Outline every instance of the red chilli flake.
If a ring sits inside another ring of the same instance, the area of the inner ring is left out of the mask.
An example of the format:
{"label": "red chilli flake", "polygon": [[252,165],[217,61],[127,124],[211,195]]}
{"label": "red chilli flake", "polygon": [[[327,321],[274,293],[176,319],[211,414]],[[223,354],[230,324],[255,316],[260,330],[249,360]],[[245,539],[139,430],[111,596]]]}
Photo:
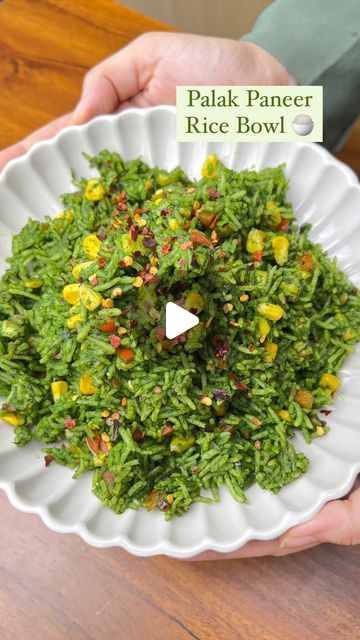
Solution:
{"label": "red chilli flake", "polygon": [[51,462],[55,460],[55,459],[52,455],[48,454],[49,455],[45,455],[44,458],[45,467],[48,467],[51,463]]}
{"label": "red chilli flake", "polygon": [[259,262],[261,261],[263,256],[263,252],[261,251],[257,251],[253,253],[253,261],[255,262]]}
{"label": "red chilli flake", "polygon": [[280,231],[288,232],[289,228],[289,220],[285,219],[283,219],[277,226],[277,230]]}
{"label": "red chilli flake", "polygon": [[218,360],[223,361],[227,359],[229,351],[230,351],[230,346],[227,342],[223,341],[225,342],[219,342],[215,347],[215,356]]}
{"label": "red chilli flake", "polygon": [[154,238],[150,236],[145,236],[142,241],[143,246],[146,248],[152,248],[156,247],[156,243],[157,245],[155,238]]}
{"label": "red chilli flake", "polygon": [[121,338],[118,336],[114,334],[113,334],[109,336],[109,339],[112,347],[115,349],[119,347],[121,343]]}
{"label": "red chilli flake", "polygon": [[105,471],[103,474],[103,480],[108,484],[112,483],[114,481],[115,477],[115,476],[112,472],[108,471]]}
{"label": "red chilli flake", "polygon": [[220,196],[219,192],[215,189],[210,187],[208,190],[208,192],[210,200],[215,200],[219,198]]}
{"label": "red chilli flake", "polygon": [[248,386],[244,384],[239,381],[235,381],[234,383],[236,388],[243,391],[247,391],[249,388]]}
{"label": "red chilli flake", "polygon": [[186,250],[188,248],[193,248],[193,242],[189,241],[184,241],[186,242],[182,243],[181,248],[182,250]]}
{"label": "red chilli flake", "polygon": [[255,345],[251,343],[250,345],[249,343],[249,351],[252,352],[254,351],[255,347]]}
{"label": "red chilli flake", "polygon": [[250,420],[250,422],[254,424],[256,426],[261,426],[262,422],[262,421],[255,417],[252,417]]}
{"label": "red chilli flake", "polygon": [[320,413],[321,413],[327,416],[331,414],[333,410],[322,409],[321,411],[320,409]]}
{"label": "red chilli flake", "polygon": [[99,444],[100,451],[106,454],[109,453],[109,449],[106,443],[101,439],[100,443]]}
{"label": "red chilli flake", "polygon": [[166,334],[164,329],[160,327],[157,327],[155,330],[155,335],[157,340],[160,341],[164,339]]}
{"label": "red chilli flake", "polygon": [[100,268],[104,268],[105,267],[107,262],[106,257],[99,257],[98,260],[98,264]]}
{"label": "red chilli flake", "polygon": [[129,231],[131,240],[135,243],[137,239],[139,234],[139,228],[137,225],[133,224],[130,227]]}
{"label": "red chilli flake", "polygon": [[76,420],[74,419],[65,419],[64,421],[64,425],[67,429],[71,430],[72,429],[76,426]]}
{"label": "red chilli flake", "polygon": [[193,230],[190,235],[191,239],[192,242],[197,245],[201,245],[206,247],[210,249],[214,249],[214,246],[209,238],[199,231],[197,230]]}
{"label": "red chilli flake", "polygon": [[93,439],[92,439],[87,436],[86,439],[87,444],[91,452],[97,454],[99,451],[100,442],[102,442],[100,435],[96,433]]}
{"label": "red chilli flake", "polygon": [[134,441],[139,442],[144,439],[146,433],[139,429],[137,429],[132,433],[132,437]]}
{"label": "red chilli flake", "polygon": [[171,245],[169,244],[164,244],[161,250],[162,255],[166,255],[170,253],[171,249]]}
{"label": "red chilli flake", "polygon": [[161,430],[161,435],[162,437],[166,437],[170,435],[174,431],[172,423],[168,422],[167,422],[163,428]]}

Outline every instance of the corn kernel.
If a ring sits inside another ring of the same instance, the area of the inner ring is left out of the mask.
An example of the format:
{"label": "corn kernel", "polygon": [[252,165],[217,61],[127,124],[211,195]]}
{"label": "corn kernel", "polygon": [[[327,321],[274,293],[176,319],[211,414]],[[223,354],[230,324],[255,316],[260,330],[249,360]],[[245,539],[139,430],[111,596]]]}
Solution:
{"label": "corn kernel", "polygon": [[147,190],[150,190],[153,186],[153,182],[152,180],[148,180],[145,182],[145,186]]}
{"label": "corn kernel", "polygon": [[102,433],[101,437],[104,442],[108,443],[110,440],[110,438],[108,434],[104,432],[105,433]]}
{"label": "corn kernel", "polygon": [[85,261],[74,266],[74,267],[72,270],[72,274],[76,280],[77,280],[80,276],[81,271],[85,270],[93,264],[93,261]]}
{"label": "corn kernel", "polygon": [[102,199],[105,194],[105,190],[103,186],[99,180],[95,178],[88,181],[85,190],[85,198],[90,201],[98,201]]}
{"label": "corn kernel", "polygon": [[281,319],[283,315],[284,311],[279,305],[275,305],[270,303],[261,303],[257,308],[258,313],[263,316],[267,319],[271,321],[275,322]]}
{"label": "corn kernel", "polygon": [[275,260],[279,266],[283,266],[287,262],[288,258],[289,244],[288,238],[284,236],[276,236],[271,239],[272,248],[273,246]]}
{"label": "corn kernel", "polygon": [[71,210],[68,211],[64,210],[60,212],[59,213],[56,217],[56,219],[65,219],[68,224],[70,224],[74,219],[74,212]]}
{"label": "corn kernel", "polygon": [[242,303],[247,301],[249,300],[249,296],[248,294],[245,294],[241,295],[239,299]]}
{"label": "corn kernel", "polygon": [[354,330],[348,327],[342,335],[342,337],[345,341],[349,340],[353,340],[356,336],[356,334]]}
{"label": "corn kernel", "polygon": [[125,256],[122,260],[121,262],[126,266],[131,266],[133,263],[133,258],[130,256]]}
{"label": "corn kernel", "polygon": [[281,419],[286,421],[287,422],[291,422],[291,418],[290,414],[288,410],[280,410],[278,413],[278,415]]}
{"label": "corn kernel", "polygon": [[114,305],[113,301],[109,298],[105,299],[102,299],[101,304],[103,308],[112,308]]}
{"label": "corn kernel", "polygon": [[138,278],[137,276],[133,282],[133,286],[137,288],[140,288],[143,284],[144,281],[143,280],[139,275]]}
{"label": "corn kernel", "polygon": [[338,388],[340,384],[340,382],[338,378],[332,374],[330,373],[324,373],[320,379],[319,383],[321,387],[328,388],[331,392],[335,392]]}
{"label": "corn kernel", "polygon": [[295,396],[295,400],[298,404],[304,408],[309,409],[311,409],[313,405],[314,399],[314,397],[312,393],[306,390],[301,390],[301,389],[296,392]]}
{"label": "corn kernel", "polygon": [[92,375],[88,374],[84,374],[80,377],[79,382],[79,388],[80,392],[84,395],[91,395],[95,393],[96,393],[97,389],[92,383],[93,378]]}
{"label": "corn kernel", "polygon": [[187,295],[185,301],[185,309],[189,310],[193,309],[196,313],[200,313],[204,308],[205,305],[203,297],[198,292],[194,291],[190,291]]}
{"label": "corn kernel", "polygon": [[101,414],[102,417],[105,418],[109,417],[110,413],[108,410],[103,410]]}
{"label": "corn kernel", "polygon": [[264,342],[271,329],[271,327],[268,321],[263,317],[261,317],[259,321],[260,340],[260,344]]}
{"label": "corn kernel", "polygon": [[119,287],[117,287],[112,291],[111,296],[114,297],[119,297],[121,296],[123,292],[121,288]]}
{"label": "corn kernel", "polygon": [[266,212],[269,213],[271,218],[275,224],[279,224],[281,221],[281,216],[279,211],[278,210],[278,206],[275,202],[269,201],[266,205]]}
{"label": "corn kernel", "polygon": [[68,383],[65,381],[60,381],[62,380],[58,381],[55,381],[51,383],[51,389],[54,401],[58,400],[67,393],[68,389]]}
{"label": "corn kernel", "polygon": [[202,167],[202,175],[204,178],[215,179],[216,177],[216,171],[217,159],[216,155],[212,154],[205,159],[205,160]]}
{"label": "corn kernel", "polygon": [[80,300],[89,311],[93,311],[101,305],[103,299],[100,293],[95,291],[86,285],[80,285]]}
{"label": "corn kernel", "polygon": [[180,228],[180,226],[177,220],[173,218],[170,218],[168,222],[170,229],[174,231]]}
{"label": "corn kernel", "polygon": [[90,234],[84,238],[83,243],[83,249],[85,253],[89,258],[94,259],[97,257],[102,244],[101,240],[97,236],[96,234]]}
{"label": "corn kernel", "polygon": [[121,400],[121,406],[124,407],[127,405],[127,398],[125,397],[124,396]]}
{"label": "corn kernel", "polygon": [[166,499],[168,503],[168,504],[172,504],[174,500],[174,498],[173,494],[167,494]]}
{"label": "corn kernel", "polygon": [[195,200],[193,204],[193,210],[196,211],[201,207],[201,205],[199,201],[197,200]]}
{"label": "corn kernel", "polygon": [[278,350],[278,345],[275,343],[268,342],[264,345],[267,352],[267,353],[264,358],[266,362],[271,362],[275,360]]}
{"label": "corn kernel", "polygon": [[210,397],[206,396],[205,397],[201,399],[201,403],[205,405],[206,406],[211,406],[212,404],[212,399]]}
{"label": "corn kernel", "polygon": [[13,413],[9,412],[4,415],[0,417],[0,419],[9,424],[16,427],[22,425],[24,422],[24,418],[20,415]]}
{"label": "corn kernel", "polygon": [[319,436],[323,436],[325,434],[325,430],[322,426],[318,426],[316,430],[316,435]]}
{"label": "corn kernel", "polygon": [[23,283],[26,288],[35,289],[39,288],[43,285],[43,281],[39,279],[28,279],[30,280],[25,280]]}
{"label": "corn kernel", "polygon": [[97,454],[93,457],[93,463],[95,467],[99,467],[104,465],[106,461],[106,454],[102,452]]}
{"label": "corn kernel", "polygon": [[127,333],[127,329],[122,327],[119,327],[117,330],[117,332],[119,336],[123,335]]}
{"label": "corn kernel", "polygon": [[78,305],[80,302],[80,284],[76,283],[75,284],[71,284],[67,285],[63,288],[62,295],[66,302],[73,306],[74,305]]}
{"label": "corn kernel", "polygon": [[81,315],[81,314],[78,313],[71,316],[66,320],[66,324],[69,329],[71,330],[75,329],[78,323],[82,323],[85,321],[84,320]]}
{"label": "corn kernel", "polygon": [[158,185],[159,184],[161,186],[165,186],[171,184],[172,181],[173,183],[173,179],[171,176],[164,174],[159,174],[156,180]]}
{"label": "corn kernel", "polygon": [[150,267],[149,272],[152,275],[156,275],[158,272],[158,268],[154,266],[152,267]]}
{"label": "corn kernel", "polygon": [[138,226],[141,228],[143,228],[147,224],[145,219],[140,216],[135,216],[136,221]]}
{"label": "corn kernel", "polygon": [[246,250],[250,253],[259,252],[264,250],[265,244],[264,240],[265,238],[265,233],[258,229],[252,228],[247,237],[246,246]]}

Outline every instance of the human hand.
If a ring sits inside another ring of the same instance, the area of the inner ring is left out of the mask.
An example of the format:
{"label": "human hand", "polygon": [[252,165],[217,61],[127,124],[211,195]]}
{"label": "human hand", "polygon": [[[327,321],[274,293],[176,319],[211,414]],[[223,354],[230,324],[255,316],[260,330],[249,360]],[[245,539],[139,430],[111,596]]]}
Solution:
{"label": "human hand", "polygon": [[159,32],[150,32],[142,35],[125,47],[90,70],[84,78],[82,95],[74,115],[74,123],[83,123],[100,114],[109,113],[129,107],[148,107],[161,104],[175,104],[176,85],[278,85],[296,84],[294,80],[280,63],[262,48],[251,43],[221,38],[207,37],[196,35]]}
{"label": "human hand", "polygon": [[25,153],[35,142],[51,137],[59,130],[69,124],[81,124],[100,114],[108,114],[131,106],[142,107],[175,103],[176,85],[198,84],[219,85],[283,85],[296,83],[280,63],[263,49],[251,43],[225,39],[173,33],[150,32],[142,35],[125,47],[90,70],[84,78],[82,96],[74,114],[68,114],[43,127],[21,142],[0,152],[0,172],[8,161]]}
{"label": "human hand", "polygon": [[265,541],[251,541],[237,551],[226,554],[211,551],[202,553],[190,560],[214,560],[266,556],[283,556],[305,550],[323,543],[332,543],[340,545],[355,545],[360,544],[360,475],[350,493],[346,498],[328,502],[315,517],[308,522],[294,527],[275,540]]}

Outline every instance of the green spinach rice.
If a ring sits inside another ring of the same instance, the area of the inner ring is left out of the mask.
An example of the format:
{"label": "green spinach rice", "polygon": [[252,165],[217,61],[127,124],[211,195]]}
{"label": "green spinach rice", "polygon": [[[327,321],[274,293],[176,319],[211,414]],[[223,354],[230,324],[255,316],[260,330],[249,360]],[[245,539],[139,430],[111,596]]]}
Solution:
{"label": "green spinach rice", "polygon": [[[148,166],[139,159],[125,162],[116,154],[105,150],[88,162],[99,171],[99,178],[74,180],[76,191],[62,196],[64,210],[56,218],[29,222],[13,240],[10,265],[0,283],[0,394],[6,397],[0,416],[14,427],[14,442],[21,447],[33,439],[45,444],[45,464],[59,463],[75,469],[74,477],[92,469],[94,494],[117,513],[141,506],[163,510],[167,519],[185,512],[193,502],[218,500],[218,489],[225,484],[237,501],[246,502],[246,489],[255,483],[274,493],[306,472],[309,460],[290,443],[298,429],[308,443],[327,432],[324,406],[329,405],[340,383],[336,373],[359,337],[359,293],[321,248],[308,238],[309,224],[298,228],[286,195],[288,184],[281,167],[236,172],[225,167],[213,155],[205,160],[202,180],[192,182],[179,166],[170,172]],[[165,334],[165,305],[171,301],[198,315],[199,325],[170,341]]]}

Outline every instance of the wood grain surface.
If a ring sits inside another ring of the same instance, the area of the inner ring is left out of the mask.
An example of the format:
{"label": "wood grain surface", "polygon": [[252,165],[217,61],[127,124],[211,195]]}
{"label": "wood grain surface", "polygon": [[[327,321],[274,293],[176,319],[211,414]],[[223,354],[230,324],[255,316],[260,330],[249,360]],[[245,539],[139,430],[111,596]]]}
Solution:
{"label": "wood grain surface", "polygon": [[[119,549],[100,550],[89,547],[76,536],[55,534],[47,530],[37,517],[16,512],[0,492],[0,640],[188,640],[192,638],[202,640],[360,640],[359,594],[360,572],[359,548],[339,548],[327,545],[281,559],[271,558],[190,563],[164,558],[138,559]],[[80,91],[82,76],[87,69],[144,31],[165,27],[108,0],[6,0],[0,4],[0,148],[15,142],[37,127],[73,107]],[[339,156],[360,174],[360,124],[356,125]]]}

